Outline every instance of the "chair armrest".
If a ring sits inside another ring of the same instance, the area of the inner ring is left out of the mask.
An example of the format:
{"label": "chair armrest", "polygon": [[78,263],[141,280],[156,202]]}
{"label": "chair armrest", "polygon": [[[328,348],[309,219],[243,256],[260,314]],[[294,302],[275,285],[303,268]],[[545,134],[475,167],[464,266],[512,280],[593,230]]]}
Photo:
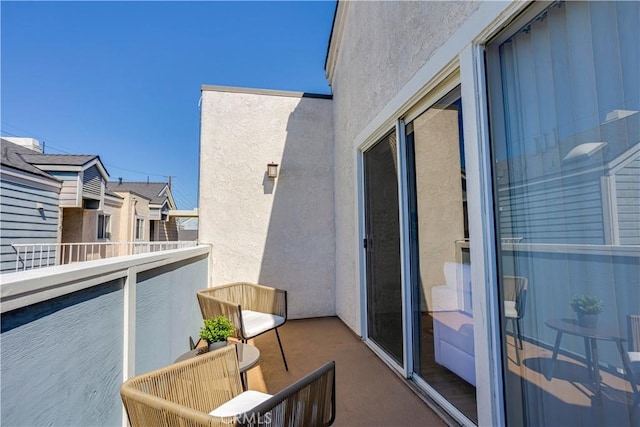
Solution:
{"label": "chair armrest", "polygon": [[241,338],[242,336],[241,306],[239,304],[222,299],[216,297],[217,293],[215,288],[202,290],[197,292],[197,296],[203,319],[207,319],[222,315],[227,317],[233,324],[235,329],[234,334],[234,338]]}
{"label": "chair armrest", "polygon": [[[261,422],[269,421],[271,425],[278,426],[282,425],[291,426],[331,426],[335,420],[335,362],[331,361],[315,371],[309,374],[246,413],[239,415],[238,419],[241,425],[257,425]],[[318,415],[322,417],[318,421]]]}
{"label": "chair armrest", "polygon": [[224,348],[138,376],[127,381],[122,385],[120,391],[122,400],[132,427],[154,425],[178,425],[221,426],[229,424],[229,420],[211,416],[207,413],[239,394],[242,390],[235,347],[229,346]]}
{"label": "chair armrest", "polygon": [[210,427],[218,427],[229,426],[230,421],[226,419],[214,417],[204,412],[198,411],[188,407],[138,390],[121,388],[121,396],[128,418],[130,427],[141,427],[165,425],[184,425]]}

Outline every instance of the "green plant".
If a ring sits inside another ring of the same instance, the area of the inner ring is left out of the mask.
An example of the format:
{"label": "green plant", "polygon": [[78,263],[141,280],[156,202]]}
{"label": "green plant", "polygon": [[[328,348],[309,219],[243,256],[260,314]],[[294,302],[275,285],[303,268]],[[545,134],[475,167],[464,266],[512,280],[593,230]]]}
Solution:
{"label": "green plant", "polygon": [[222,315],[216,317],[204,320],[204,325],[200,331],[200,337],[209,343],[224,341],[228,338],[233,335],[235,329],[231,321],[226,317]]}
{"label": "green plant", "polygon": [[593,314],[598,314],[604,311],[604,303],[598,298],[594,296],[582,295],[575,295],[571,300],[571,306],[576,313]]}

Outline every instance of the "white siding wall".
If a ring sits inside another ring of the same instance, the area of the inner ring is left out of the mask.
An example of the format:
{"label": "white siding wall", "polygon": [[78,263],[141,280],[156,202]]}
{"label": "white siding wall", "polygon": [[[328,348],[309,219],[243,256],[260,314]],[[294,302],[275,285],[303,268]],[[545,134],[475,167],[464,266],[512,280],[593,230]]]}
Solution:
{"label": "white siding wall", "polygon": [[79,186],[79,178],[77,172],[52,172],[49,173],[62,181],[63,181],[60,196],[60,207],[82,207],[81,201],[78,196]]}
{"label": "white siding wall", "polygon": [[605,244],[605,237],[602,198],[599,172],[588,175],[580,175],[572,179],[568,178],[561,181],[543,182],[537,184],[499,189],[498,198],[500,209],[501,236],[522,238],[521,243]]}
{"label": "white siding wall", "polygon": [[615,176],[617,209],[620,245],[640,245],[640,157],[637,157],[630,163],[619,171]]}

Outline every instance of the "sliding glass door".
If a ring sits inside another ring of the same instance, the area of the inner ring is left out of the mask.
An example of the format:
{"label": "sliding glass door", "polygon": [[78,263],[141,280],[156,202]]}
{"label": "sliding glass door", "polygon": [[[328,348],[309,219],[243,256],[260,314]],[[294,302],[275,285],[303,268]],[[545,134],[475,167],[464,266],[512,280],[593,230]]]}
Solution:
{"label": "sliding glass door", "polygon": [[383,350],[399,364],[403,365],[402,287],[401,278],[397,155],[397,146],[395,133],[390,133],[364,153],[365,197],[366,236],[363,244],[366,251],[367,279],[366,283],[367,323],[367,337]]}
{"label": "sliding glass door", "polygon": [[546,425],[621,426],[640,425],[640,48],[640,2],[558,2],[534,7],[488,46],[494,197],[500,280],[504,382],[508,425]]}
{"label": "sliding glass door", "polygon": [[460,90],[459,86],[406,125],[406,130],[411,246],[413,318],[413,343],[414,373],[470,419],[477,422],[475,361],[474,352],[474,330],[466,194],[466,183]]}

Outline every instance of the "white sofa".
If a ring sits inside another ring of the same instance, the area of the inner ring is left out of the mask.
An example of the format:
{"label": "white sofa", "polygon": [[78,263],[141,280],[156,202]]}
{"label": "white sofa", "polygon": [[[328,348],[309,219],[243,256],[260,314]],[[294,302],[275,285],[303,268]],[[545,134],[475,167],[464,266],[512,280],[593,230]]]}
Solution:
{"label": "white sofa", "polygon": [[451,263],[445,263],[444,270],[446,285],[432,287],[432,310],[434,333],[434,345],[435,361],[453,372],[474,386],[476,382],[475,371],[474,339],[471,294],[470,266],[465,264]]}

